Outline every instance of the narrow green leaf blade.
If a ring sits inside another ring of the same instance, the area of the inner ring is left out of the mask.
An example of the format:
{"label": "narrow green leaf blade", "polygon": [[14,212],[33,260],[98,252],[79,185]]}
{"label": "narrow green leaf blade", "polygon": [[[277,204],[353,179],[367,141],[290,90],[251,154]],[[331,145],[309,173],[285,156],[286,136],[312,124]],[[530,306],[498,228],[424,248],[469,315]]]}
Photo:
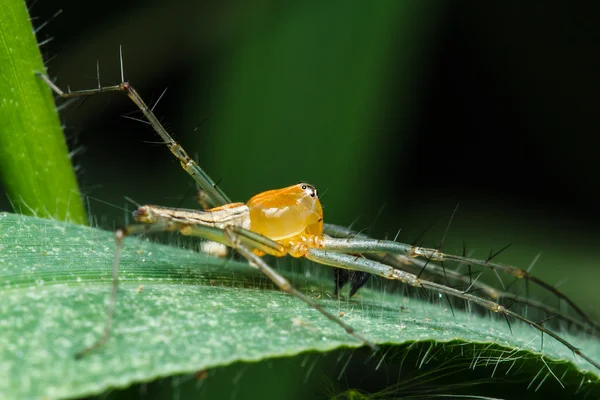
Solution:
{"label": "narrow green leaf blade", "polygon": [[[78,362],[73,354],[94,341],[102,331],[110,283],[113,248],[112,233],[71,224],[5,213],[0,216],[0,369],[7,379],[0,379],[0,398],[58,398],[84,396],[159,378],[216,368],[242,362],[254,362],[315,352],[321,353],[363,346],[340,328],[295,298],[275,290],[265,277],[246,264],[132,238],[127,238],[121,265],[120,286],[114,330],[108,344]],[[344,312],[344,320],[368,337],[383,345],[383,351],[372,356],[366,347],[353,354],[371,361],[360,364],[364,374],[376,374],[382,364],[399,362],[411,354],[419,360],[413,368],[421,369],[436,362],[457,368],[468,377],[476,369],[491,378],[496,370],[509,378],[518,373],[521,380],[558,387],[557,379],[573,394],[599,393],[598,371],[557,343],[545,338],[543,358],[539,352],[540,334],[523,324],[512,323],[512,335],[503,319],[455,310],[454,316],[444,299],[438,304],[365,289],[356,300],[329,300],[331,286],[330,271],[323,268],[325,278],[308,277],[301,266],[296,273],[286,273],[296,287],[316,298],[330,310]],[[564,335],[593,359],[600,359],[600,343],[595,339]],[[272,380],[285,379],[287,372],[274,370]],[[331,380],[345,372],[338,368]],[[302,386],[304,381],[298,377],[297,385]]]}
{"label": "narrow green leaf blade", "polygon": [[82,223],[86,222],[85,212],[75,177],[65,140],[50,91],[44,83],[35,76],[35,72],[41,72],[45,70],[25,2],[18,0],[0,0],[0,14],[3,18],[0,27],[0,109],[0,178],[8,196],[16,212]]}

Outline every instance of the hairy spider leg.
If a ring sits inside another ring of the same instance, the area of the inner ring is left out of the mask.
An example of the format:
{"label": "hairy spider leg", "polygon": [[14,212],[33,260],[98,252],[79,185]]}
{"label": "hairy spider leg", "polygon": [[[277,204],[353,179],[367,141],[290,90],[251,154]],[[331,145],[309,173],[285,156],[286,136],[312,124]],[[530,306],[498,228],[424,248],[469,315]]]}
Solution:
{"label": "hairy spider leg", "polygon": [[[123,92],[135,103],[175,157],[180,161],[182,167],[210,197],[215,205],[224,205],[232,202],[224,192],[210,177],[186,152],[181,145],[176,142],[161,124],[152,111],[145,103],[141,97],[130,84],[122,79],[121,83],[117,85],[102,87],[98,80],[98,88],[94,89],[64,92],[50,80],[48,76],[36,71],[36,75],[42,79],[53,91],[61,97],[66,99],[70,98],[85,97],[107,92]],[[123,73],[122,54],[121,57],[121,75],[123,79]]]}
{"label": "hairy spider leg", "polygon": [[[424,256],[429,250],[430,254],[435,252],[439,253],[438,249],[431,249],[421,248],[419,258],[415,258],[411,251],[402,254],[403,249],[407,249],[405,244],[399,243],[400,248],[394,253],[387,252],[377,253],[363,253],[367,257],[388,265],[419,275],[426,268],[429,273],[441,280],[448,282],[448,278],[465,284],[465,292],[478,291],[495,301],[502,299],[509,299],[511,303],[518,303],[529,306],[544,312],[553,318],[564,321],[580,329],[589,334],[597,336],[600,334],[600,325],[594,321],[570,299],[555,287],[532,276],[534,280],[544,282],[541,286],[555,295],[559,293],[558,297],[564,299],[569,305],[575,304],[573,308],[583,321],[577,319],[545,303],[528,298],[521,298],[512,293],[500,291],[493,287],[477,280],[468,275],[463,275],[456,271],[444,268],[432,262],[430,258]],[[341,226],[325,223],[324,228],[324,234],[341,239],[353,239],[374,240],[366,235]],[[513,276],[518,276],[527,280],[531,274],[517,267],[495,263],[489,260],[477,260],[463,256],[450,255],[453,261],[463,264],[469,264],[472,260],[476,261],[475,265],[482,265],[493,270],[498,265],[507,268],[518,270]]]}
{"label": "hairy spider leg", "polygon": [[349,248],[358,253],[383,253],[396,254],[411,257],[423,257],[429,260],[438,261],[454,261],[476,265],[502,271],[520,279],[524,278],[544,288],[569,304],[573,309],[577,313],[591,326],[596,330],[600,330],[600,324],[595,322],[573,301],[558,289],[546,282],[532,275],[523,269],[509,265],[466,257],[443,253],[436,249],[422,247],[386,240],[379,240],[375,241],[371,239],[357,238],[353,238],[332,240],[325,237],[323,246],[327,251],[347,253]]}
{"label": "hairy spider leg", "polygon": [[[553,338],[600,370],[600,364],[583,353],[576,347],[558,335],[539,324],[532,321],[510,310],[499,304],[450,287],[425,280],[419,278],[415,275],[369,259],[357,257],[349,254],[332,252],[332,251],[320,249],[310,249],[306,256],[306,258],[319,263],[336,267],[355,270],[365,272],[383,277],[387,279],[397,280],[412,286],[435,290],[442,293],[458,298],[466,300],[479,305],[490,311],[504,315],[506,317],[512,317],[522,321],[533,327],[542,333],[547,335]],[[340,239],[331,239],[330,243]]]}

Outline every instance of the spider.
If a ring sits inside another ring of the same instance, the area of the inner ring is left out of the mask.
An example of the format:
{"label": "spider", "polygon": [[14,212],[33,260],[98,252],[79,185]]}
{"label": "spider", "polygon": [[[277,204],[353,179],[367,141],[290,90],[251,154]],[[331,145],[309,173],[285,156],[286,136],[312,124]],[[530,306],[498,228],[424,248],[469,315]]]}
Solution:
{"label": "spider", "polygon": [[[520,320],[555,339],[600,370],[600,365],[563,338],[542,325],[515,312],[499,303],[500,298],[511,296],[511,302],[521,302],[555,316],[592,333],[599,331],[600,325],[592,321],[584,311],[555,287],[529,274],[526,270],[508,265],[473,258],[443,253],[438,248],[428,248],[387,240],[376,240],[346,228],[324,223],[323,211],[316,188],[306,182],[257,194],[246,203],[233,203],[225,193],[168,133],[134,88],[124,78],[122,53],[121,56],[121,84],[102,87],[98,79],[98,88],[64,93],[46,74],[36,73],[61,98],[85,97],[107,92],[123,92],[134,102],[181,165],[205,193],[211,208],[203,210],[172,208],[153,205],[139,206],[133,215],[137,223],[115,230],[116,246],[112,279],[112,290],[103,334],[96,342],[75,355],[80,358],[102,346],[110,337],[117,294],[120,253],[125,237],[141,233],[175,231],[184,235],[201,237],[231,247],[274,282],[281,290],[298,298],[344,329],[349,334],[375,350],[377,345],[320,305],[318,301],[297,290],[263,260],[262,255],[303,257],[318,263],[334,267],[334,283],[336,296],[346,284],[350,284],[350,296],[354,295],[367,281],[371,274],[415,287],[434,291],[478,305],[492,312]],[[528,299],[523,300],[485,285],[434,262],[453,261],[470,265],[477,265],[506,273],[540,286],[567,303],[579,315],[579,319],[568,316],[549,306]],[[463,290],[422,277],[425,269],[438,280],[451,279],[468,287]],[[474,295],[475,290],[482,292],[490,299]]]}

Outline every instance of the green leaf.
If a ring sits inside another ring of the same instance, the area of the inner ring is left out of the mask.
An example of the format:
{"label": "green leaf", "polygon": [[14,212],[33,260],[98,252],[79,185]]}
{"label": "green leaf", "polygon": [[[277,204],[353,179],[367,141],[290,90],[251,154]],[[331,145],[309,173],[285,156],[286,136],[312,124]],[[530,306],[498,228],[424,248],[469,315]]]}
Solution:
{"label": "green leaf", "polygon": [[0,125],[0,179],[16,212],[71,221],[78,223],[85,223],[86,217],[63,133],[49,88],[35,76],[35,72],[41,72],[45,70],[27,9],[24,2],[20,0],[0,0],[0,13],[2,20],[0,27]]}
{"label": "green leaf", "polygon": [[[0,398],[68,398],[101,393],[111,388],[130,388],[123,396],[150,394],[159,397],[228,397],[237,393],[239,397],[294,398],[321,397],[344,398],[393,394],[454,393],[458,390],[496,397],[509,390],[531,397],[553,395],[597,397],[600,393],[598,372],[561,345],[545,337],[542,357],[539,334],[524,324],[512,323],[512,336],[504,320],[494,316],[448,309],[446,300],[434,304],[393,292],[364,289],[352,300],[332,300],[330,270],[321,267],[305,269],[305,262],[292,263],[292,271],[283,272],[301,291],[315,297],[330,310],[344,312],[343,319],[366,336],[383,345],[380,353],[374,354],[324,317],[298,300],[273,289],[273,285],[256,270],[246,264],[134,238],[127,238],[121,261],[120,286],[113,334],[107,344],[78,362],[73,355],[100,336],[109,292],[114,246],[111,232],[60,222],[5,213],[0,215],[0,370]],[[564,335],[593,359],[600,359],[600,344],[597,339]],[[133,384],[165,378],[145,386]]]}

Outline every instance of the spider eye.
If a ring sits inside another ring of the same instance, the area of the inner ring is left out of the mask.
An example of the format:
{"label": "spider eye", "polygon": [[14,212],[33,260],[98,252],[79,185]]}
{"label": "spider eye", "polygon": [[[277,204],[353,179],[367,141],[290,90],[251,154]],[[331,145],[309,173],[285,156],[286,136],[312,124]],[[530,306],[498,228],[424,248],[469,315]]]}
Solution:
{"label": "spider eye", "polygon": [[317,198],[318,197],[318,193],[315,187],[311,185],[304,183],[299,184],[301,185],[301,189],[305,192],[306,195],[308,195],[313,198]]}

